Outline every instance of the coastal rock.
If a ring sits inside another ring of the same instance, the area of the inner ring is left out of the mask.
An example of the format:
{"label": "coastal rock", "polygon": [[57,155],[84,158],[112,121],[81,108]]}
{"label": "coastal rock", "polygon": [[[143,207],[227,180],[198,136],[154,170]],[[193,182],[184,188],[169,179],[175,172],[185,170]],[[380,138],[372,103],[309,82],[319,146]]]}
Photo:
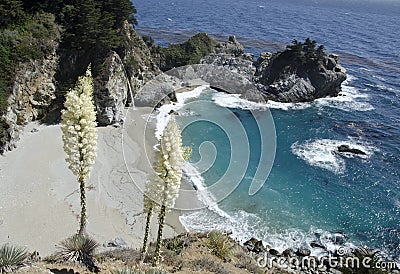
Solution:
{"label": "coastal rock", "polygon": [[200,79],[205,82],[209,83],[211,87],[217,90],[222,91],[229,93],[236,94],[241,94],[241,97],[245,99],[258,102],[263,101],[262,97],[251,81],[239,74],[224,68],[217,66],[205,64],[197,64],[195,65],[190,65],[170,70],[171,71],[165,72],[169,75],[181,80],[183,82],[187,82],[196,79]]}
{"label": "coastal rock", "polygon": [[229,36],[228,40],[229,41],[220,43],[218,47],[214,51],[218,54],[224,54],[231,55],[236,57],[240,56],[244,54],[244,47],[242,44],[237,41],[236,36]]}
{"label": "coastal rock", "polygon": [[[338,56],[325,54],[322,50],[318,54],[315,50],[311,58],[307,55],[312,53],[302,53],[303,55],[294,50],[288,50],[274,54],[272,58],[266,57],[267,61],[259,60],[259,68],[255,75],[260,75],[257,79],[257,86],[266,99],[270,99],[282,102],[306,102],[316,100],[314,99],[330,96],[337,96],[341,90],[341,84],[346,78],[346,71],[338,63]],[[268,62],[268,66],[264,65]]]}
{"label": "coastal rock", "polygon": [[260,253],[266,250],[261,240],[259,240],[253,237],[253,238],[250,239],[243,244],[247,249],[249,252]]}
{"label": "coastal rock", "polygon": [[262,52],[258,58],[254,63],[254,65],[256,69],[255,76],[258,77],[262,75],[263,73],[267,68],[273,56],[274,55],[270,52]]}
{"label": "coastal rock", "polygon": [[309,249],[302,247],[301,247],[296,251],[296,255],[299,256],[303,257],[308,256],[310,256],[311,252]]}
{"label": "coastal rock", "polygon": [[314,241],[310,243],[310,245],[313,249],[314,248],[326,249],[326,247],[320,243],[319,243],[315,241]]}
{"label": "coastal rock", "polygon": [[274,256],[280,256],[281,255],[278,250],[271,248],[271,250],[270,248],[268,252],[270,252],[268,253]]}
{"label": "coastal rock", "polygon": [[282,255],[285,257],[293,257],[295,256],[295,252],[292,250],[294,249],[288,248],[286,249],[282,252]]}
{"label": "coastal rock", "polygon": [[347,145],[341,145],[337,147],[339,152],[344,153],[350,153],[358,155],[365,155],[367,154],[363,151],[359,149],[355,148],[351,148]]}
{"label": "coastal rock", "polygon": [[[156,64],[153,59],[149,48],[145,41],[140,37],[132,26],[132,25],[125,21],[122,31],[124,35],[124,45],[119,53],[123,62],[125,65],[126,70],[132,90],[132,94],[133,96],[149,81],[155,78],[161,71]],[[128,93],[127,103],[130,104],[131,102],[131,97]]]}
{"label": "coastal rock", "polygon": [[216,66],[220,66],[242,75],[248,79],[248,80],[253,81],[254,75],[256,71],[256,67],[254,67],[252,61],[226,54],[210,54],[202,59],[200,62],[202,64],[207,64]]}
{"label": "coastal rock", "polygon": [[109,125],[123,122],[123,111],[126,103],[129,90],[129,85],[127,75],[126,75],[122,61],[117,53],[112,52],[105,60],[102,66],[103,67],[102,72],[99,76],[94,79],[94,100],[97,111],[97,120],[100,125]]}
{"label": "coastal rock", "polygon": [[159,75],[154,79],[142,87],[138,92],[135,97],[135,106],[156,107],[168,103],[171,101],[176,101],[175,94],[175,90],[176,90],[182,87],[182,81],[174,76],[168,75],[163,73]]}
{"label": "coastal rock", "polygon": [[308,79],[300,78],[296,74],[287,75],[283,80],[277,81],[272,84],[268,86],[260,85],[261,84],[256,85],[263,93],[266,98],[281,102],[301,102],[311,100],[315,93],[315,88]]}
{"label": "coastal rock", "polygon": [[58,57],[55,53],[56,46],[55,44],[53,53],[39,60],[31,61],[25,63],[21,63],[16,71],[12,87],[12,93],[8,100],[8,110],[6,115],[6,119],[14,122],[19,125],[24,125],[29,122],[43,118],[46,114],[47,109],[55,97],[55,80],[54,76],[56,72],[58,60]]}
{"label": "coastal rock", "polygon": [[5,136],[0,136],[0,153],[3,153],[16,147],[16,144],[19,139],[19,131],[20,127],[32,121],[39,120],[45,117],[53,100],[56,98],[55,74],[57,69],[59,56],[55,53],[59,43],[52,41],[48,42],[52,49],[51,53],[41,59],[20,63],[15,72],[12,84],[12,92],[8,100],[8,106],[7,111],[3,118],[2,122]]}

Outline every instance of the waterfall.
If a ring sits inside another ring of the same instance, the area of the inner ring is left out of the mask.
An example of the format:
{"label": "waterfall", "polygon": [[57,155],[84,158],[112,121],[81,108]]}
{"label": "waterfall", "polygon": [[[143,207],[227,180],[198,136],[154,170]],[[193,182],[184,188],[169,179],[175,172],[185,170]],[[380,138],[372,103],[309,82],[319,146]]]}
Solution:
{"label": "waterfall", "polygon": [[130,80],[126,71],[124,64],[122,62],[122,66],[126,77],[128,82],[128,89],[130,94],[131,100],[132,108],[134,108],[134,99],[132,90]]}

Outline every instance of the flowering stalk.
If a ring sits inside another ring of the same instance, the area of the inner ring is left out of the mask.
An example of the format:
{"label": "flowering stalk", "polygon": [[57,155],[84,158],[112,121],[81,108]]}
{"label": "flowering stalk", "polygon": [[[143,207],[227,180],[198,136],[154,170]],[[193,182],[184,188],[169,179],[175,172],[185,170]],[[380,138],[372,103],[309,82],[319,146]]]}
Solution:
{"label": "flowering stalk", "polygon": [[[156,153],[156,159],[153,167],[155,172],[151,179],[147,182],[144,197],[145,212],[152,212],[154,208],[160,206],[160,212],[158,216],[159,226],[157,237],[154,265],[158,264],[160,257],[160,251],[166,212],[173,207],[179,192],[180,184],[182,176],[182,169],[185,161],[184,154],[187,158],[188,150],[182,149],[182,140],[179,127],[173,117],[171,117],[164,131],[159,144],[159,149]],[[150,222],[151,214],[147,214],[146,227],[144,241],[144,245],[142,251],[142,258],[147,249],[147,242],[149,230],[148,226]]]}
{"label": "flowering stalk", "polygon": [[66,160],[69,165],[68,167],[77,178],[80,185],[80,196],[81,210],[79,234],[84,235],[87,221],[86,210],[86,202],[85,185],[88,178],[96,156],[97,137],[96,120],[96,113],[92,98],[93,90],[93,79],[91,73],[90,64],[85,75],[78,78],[78,80],[74,88],[68,91],[66,95],[66,100],[64,104],[65,109],[62,112],[62,123],[61,127],[63,134],[62,138],[64,145],[64,150],[67,155]]}

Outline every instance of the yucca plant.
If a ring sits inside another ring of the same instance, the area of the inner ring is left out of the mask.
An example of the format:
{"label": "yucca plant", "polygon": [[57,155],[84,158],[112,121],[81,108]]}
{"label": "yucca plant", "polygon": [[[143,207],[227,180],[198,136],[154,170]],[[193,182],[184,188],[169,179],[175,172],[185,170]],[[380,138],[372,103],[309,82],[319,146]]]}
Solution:
{"label": "yucca plant", "polygon": [[95,264],[93,256],[96,249],[99,245],[96,241],[87,235],[76,234],[62,241],[57,247],[61,250],[56,254],[56,259],[60,261],[80,262],[87,266],[91,270],[96,270],[97,268]]}
{"label": "yucca plant", "polygon": [[8,244],[5,244],[0,247],[0,273],[9,272],[13,271],[15,269],[23,263],[27,258],[29,254],[28,253],[25,248],[13,246]]}
{"label": "yucca plant", "polygon": [[62,138],[64,145],[64,150],[67,156],[66,160],[69,165],[69,168],[76,177],[80,185],[80,199],[81,209],[79,234],[84,234],[86,229],[87,220],[86,207],[86,192],[85,194],[86,182],[89,177],[91,169],[95,161],[97,144],[96,113],[93,101],[93,78],[91,74],[91,68],[89,64],[85,75],[79,77],[75,87],[67,92],[64,105],[65,109],[62,112],[62,120],[61,127],[63,134]]}
{"label": "yucca plant", "polygon": [[169,121],[163,132],[159,145],[159,149],[156,153],[156,159],[153,167],[155,172],[147,183],[144,195],[144,210],[147,215],[142,254],[142,260],[144,259],[147,249],[147,245],[150,226],[150,222],[153,212],[156,208],[160,207],[158,218],[159,224],[154,258],[153,267],[159,263],[165,218],[167,211],[173,207],[178,196],[182,175],[182,169],[185,162],[191,155],[191,148],[182,148],[182,139],[179,127],[172,115]]}

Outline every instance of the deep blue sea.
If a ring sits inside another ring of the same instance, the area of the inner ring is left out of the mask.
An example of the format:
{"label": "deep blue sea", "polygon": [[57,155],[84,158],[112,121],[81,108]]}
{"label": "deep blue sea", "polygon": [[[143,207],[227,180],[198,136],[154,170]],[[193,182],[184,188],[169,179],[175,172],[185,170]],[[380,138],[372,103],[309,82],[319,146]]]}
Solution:
{"label": "deep blue sea", "polygon": [[[281,251],[288,247],[309,246],[310,241],[318,241],[332,249],[338,246],[364,245],[380,250],[393,259],[400,261],[400,30],[400,1],[351,1],[219,0],[194,1],[190,0],[136,0],[139,33],[153,36],[157,43],[164,44],[183,41],[201,30],[222,39],[234,34],[245,46],[247,51],[256,55],[263,51],[275,51],[283,48],[294,39],[301,41],[308,37],[324,45],[327,51],[338,54],[340,63],[346,68],[349,78],[343,85],[343,97],[322,99],[310,104],[271,104],[268,112],[257,110],[256,105],[246,109],[211,90],[205,90],[196,100],[206,101],[210,105],[196,104],[184,110],[194,116],[211,115],[223,119],[222,124],[200,121],[183,128],[183,143],[193,146],[193,154],[190,161],[194,164],[208,157],[200,148],[202,143],[216,153],[209,168],[200,171],[206,187],[213,185],[219,178],[229,176],[230,162],[244,162],[248,163],[239,185],[228,197],[219,202],[217,206],[186,214],[180,219],[189,230],[200,230],[217,228],[231,231],[233,236],[242,241],[254,236]],[[262,149],[262,142],[268,142],[259,128],[258,120],[271,113],[276,131],[276,153],[270,174],[262,188],[253,196],[248,196],[248,190],[260,161],[262,153],[272,153]],[[243,141],[244,151],[249,143],[249,154],[239,155],[232,152],[231,132],[239,122],[247,137]],[[360,157],[335,153],[335,148],[342,143],[367,151],[367,156]],[[234,181],[238,178],[236,174],[229,179]],[[183,117],[179,123],[186,123]]]}

